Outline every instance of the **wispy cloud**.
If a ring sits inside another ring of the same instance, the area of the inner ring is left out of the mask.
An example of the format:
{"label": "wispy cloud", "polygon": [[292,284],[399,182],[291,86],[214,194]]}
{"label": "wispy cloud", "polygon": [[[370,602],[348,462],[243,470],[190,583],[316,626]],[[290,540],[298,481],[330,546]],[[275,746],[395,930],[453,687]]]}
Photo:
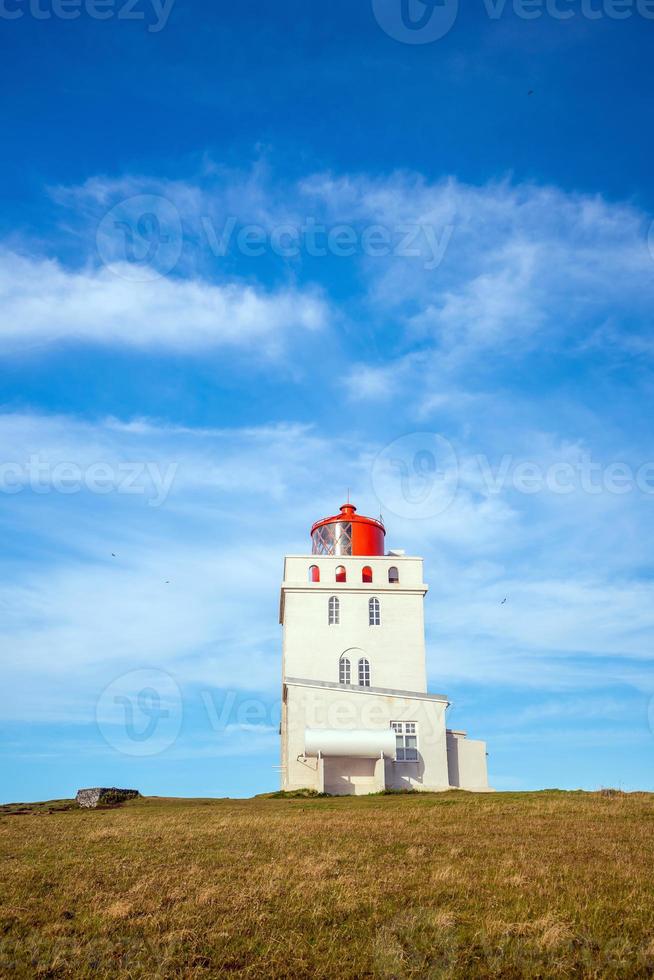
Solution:
{"label": "wispy cloud", "polygon": [[[278,587],[283,553],[306,551],[312,520],[335,509],[349,485],[363,513],[385,513],[389,545],[424,556],[429,589],[426,611],[431,686],[437,690],[511,691],[513,707],[542,694],[542,706],[527,706],[515,723],[523,732],[561,717],[629,719],[632,702],[612,699],[618,684],[642,697],[652,694],[651,495],[645,490],[625,494],[589,491],[576,481],[570,493],[523,492],[512,477],[524,461],[542,471],[592,458],[602,471],[619,461],[636,469],[651,458],[651,436],[644,412],[633,412],[643,379],[629,374],[623,391],[611,384],[609,405],[603,375],[579,375],[599,360],[606,375],[633,354],[647,364],[654,269],[645,236],[646,216],[633,206],[510,181],[475,187],[452,179],[431,183],[414,174],[315,176],[291,185],[260,168],[242,175],[209,170],[186,182],[100,179],[57,193],[71,223],[29,257],[18,247],[0,252],[4,347],[72,342],[139,353],[246,352],[248,358],[273,358],[305,386],[289,396],[274,370],[261,382],[273,409],[244,413],[241,423],[171,409],[165,422],[131,410],[108,417],[23,413],[0,416],[1,464],[40,466],[40,488],[0,494],[5,572],[0,586],[1,640],[7,662],[2,710],[5,718],[89,722],[98,695],[115,676],[136,666],[163,668],[188,688],[203,686],[277,694],[279,678]],[[349,259],[267,256],[246,262],[238,252],[217,258],[203,237],[203,216],[218,229],[231,213],[241,224],[316,221],[357,227],[429,226],[447,246],[437,269],[427,269],[429,254],[373,256],[360,250]],[[181,217],[185,245],[174,272],[146,282],[130,282],[100,263],[94,243],[98,223],[120,198],[139,193],[159,194],[173,203]],[[406,507],[399,470],[420,480],[420,431],[433,429],[447,436],[456,455],[457,491],[443,511],[425,516]],[[81,468],[147,463],[173,476],[165,494],[60,490],[62,462]],[[398,471],[394,495],[379,500],[373,473],[380,449],[407,436],[409,450],[392,455]],[[304,338],[317,337],[320,355],[307,359]],[[57,247],[67,234],[77,244],[74,256]]]}
{"label": "wispy cloud", "polygon": [[246,348],[264,357],[279,354],[293,334],[324,329],[329,319],[328,305],[316,290],[286,289],[274,291],[232,282],[218,284],[199,279],[175,279],[159,277],[150,281],[130,282],[132,271],[126,264],[72,271],[56,260],[26,257],[4,250],[0,252],[0,342],[5,350],[21,350],[36,344],[50,344],[64,341],[139,349],[156,349],[172,352],[193,352],[224,348]]}
{"label": "wispy cloud", "polygon": [[[5,711],[13,717],[86,716],[102,687],[122,671],[146,664],[174,671],[181,682],[275,692],[279,673],[277,594],[283,553],[306,551],[311,521],[335,508],[334,499],[344,486],[367,487],[376,446],[351,434],[324,436],[297,424],[228,430],[164,425],[148,419],[84,422],[66,417],[10,415],[0,418],[3,461],[24,461],[35,452],[43,465],[41,490],[0,496],[0,521],[5,520],[5,578],[0,590],[3,650],[12,651],[5,677]],[[436,689],[461,678],[498,685],[510,681],[527,689],[540,684],[554,690],[621,679],[642,687],[651,662],[652,588],[626,573],[622,554],[593,571],[583,567],[560,572],[560,517],[555,513],[534,520],[534,498],[487,494],[469,478],[445,513],[424,521],[387,514],[390,544],[425,556],[427,579],[433,584],[426,604],[430,669]],[[61,493],[45,477],[60,460],[73,461],[82,469],[100,461],[112,467],[141,458],[163,469],[175,463],[175,476],[165,500],[152,509],[145,493]],[[576,553],[591,528],[597,553],[607,550],[604,511],[592,515],[582,498],[577,500],[576,539],[565,546]],[[18,556],[34,541],[40,560],[26,565]],[[358,493],[361,510],[376,513],[377,502]]]}

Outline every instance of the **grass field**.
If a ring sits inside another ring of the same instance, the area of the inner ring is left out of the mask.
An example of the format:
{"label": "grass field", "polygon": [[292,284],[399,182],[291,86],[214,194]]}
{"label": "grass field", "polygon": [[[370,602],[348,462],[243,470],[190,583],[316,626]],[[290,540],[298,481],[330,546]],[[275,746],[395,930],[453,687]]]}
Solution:
{"label": "grass field", "polygon": [[83,811],[62,802],[0,809],[0,974],[21,977],[200,977],[227,974],[256,977],[544,977],[654,977],[654,795],[563,793],[472,795],[455,792],[446,794],[312,799],[195,800],[141,799],[116,809]]}

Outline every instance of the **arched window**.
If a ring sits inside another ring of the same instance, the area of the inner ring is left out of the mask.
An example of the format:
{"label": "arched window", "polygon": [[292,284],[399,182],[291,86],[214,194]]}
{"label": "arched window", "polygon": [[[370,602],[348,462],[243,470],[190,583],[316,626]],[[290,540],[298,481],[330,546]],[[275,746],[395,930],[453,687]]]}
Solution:
{"label": "arched window", "polygon": [[378,598],[374,597],[369,600],[369,626],[380,626],[381,622],[380,615],[380,603]]}
{"label": "arched window", "polygon": [[347,685],[351,684],[351,664],[349,659],[342,655],[339,661],[339,683]]}
{"label": "arched window", "polygon": [[399,575],[398,568],[393,566],[389,568],[388,575],[388,579],[389,583],[395,584],[399,583]]}
{"label": "arched window", "polygon": [[308,576],[309,582],[320,582],[320,572],[319,567],[315,565],[311,565],[309,568],[309,574]]}
{"label": "arched window", "polygon": [[370,583],[373,581],[373,577],[372,568],[366,565],[362,570],[362,582],[366,583]]}
{"label": "arched window", "polygon": [[335,578],[336,582],[346,582],[346,570],[344,566],[340,565],[336,567]]}
{"label": "arched window", "polygon": [[369,662],[366,658],[361,658],[358,663],[358,680],[359,686],[371,687],[370,678],[370,667]]}
{"label": "arched window", "polygon": [[329,598],[328,607],[328,625],[339,625],[340,619],[340,605],[338,597],[333,596]]}

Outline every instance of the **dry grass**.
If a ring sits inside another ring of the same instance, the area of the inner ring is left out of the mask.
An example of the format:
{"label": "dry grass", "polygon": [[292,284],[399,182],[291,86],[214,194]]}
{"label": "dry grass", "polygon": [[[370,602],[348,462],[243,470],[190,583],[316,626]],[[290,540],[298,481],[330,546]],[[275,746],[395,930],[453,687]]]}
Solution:
{"label": "dry grass", "polygon": [[472,795],[459,793],[394,797],[190,801],[143,799],[114,810],[80,811],[62,803],[0,810],[0,974],[22,977],[209,977],[228,973],[254,977],[639,977],[654,977],[654,797],[644,794],[618,795],[549,793]]}

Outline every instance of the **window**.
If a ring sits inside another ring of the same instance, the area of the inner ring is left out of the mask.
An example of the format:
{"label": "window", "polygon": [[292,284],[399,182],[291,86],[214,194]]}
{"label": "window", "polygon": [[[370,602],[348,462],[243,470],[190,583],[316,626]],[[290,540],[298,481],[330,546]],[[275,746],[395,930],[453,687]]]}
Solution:
{"label": "window", "polygon": [[371,567],[365,566],[362,570],[362,583],[371,583],[373,580],[373,575]]}
{"label": "window", "polygon": [[380,626],[381,621],[380,618],[380,603],[378,598],[374,597],[369,600],[369,626]]}
{"label": "window", "polygon": [[361,658],[358,663],[358,680],[359,686],[370,687],[370,667],[369,662],[366,658]]}
{"label": "window", "polygon": [[336,596],[329,597],[328,608],[328,625],[339,625],[340,619],[340,605],[339,600]]}
{"label": "window", "polygon": [[396,761],[401,762],[412,762],[418,760],[417,737],[417,722],[391,722],[391,728],[394,730],[396,738]]}
{"label": "window", "polygon": [[352,555],[352,522],[337,522],[322,525],[313,532],[312,539],[312,553],[318,555]]}
{"label": "window", "polygon": [[394,584],[399,583],[399,575],[398,568],[393,566],[389,568],[388,575],[388,579],[389,583]]}
{"label": "window", "polygon": [[309,582],[320,582],[320,571],[317,565],[311,565],[309,568],[309,574],[308,576]]}
{"label": "window", "polygon": [[344,566],[340,565],[336,567],[335,578],[336,582],[346,582],[346,570]]}
{"label": "window", "polygon": [[339,661],[339,683],[347,685],[351,684],[351,665],[350,661],[346,656],[342,656]]}

